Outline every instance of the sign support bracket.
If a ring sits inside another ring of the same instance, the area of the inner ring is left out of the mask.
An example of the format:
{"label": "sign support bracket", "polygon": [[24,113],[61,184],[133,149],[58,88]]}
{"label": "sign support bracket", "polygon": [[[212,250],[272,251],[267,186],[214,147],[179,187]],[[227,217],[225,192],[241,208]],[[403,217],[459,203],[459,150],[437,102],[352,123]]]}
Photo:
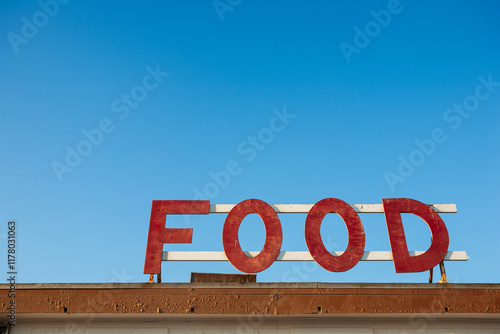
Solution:
{"label": "sign support bracket", "polygon": [[449,283],[449,281],[447,280],[445,268],[444,263],[444,261],[441,261],[439,264],[441,275],[441,279],[437,282],[440,283]]}

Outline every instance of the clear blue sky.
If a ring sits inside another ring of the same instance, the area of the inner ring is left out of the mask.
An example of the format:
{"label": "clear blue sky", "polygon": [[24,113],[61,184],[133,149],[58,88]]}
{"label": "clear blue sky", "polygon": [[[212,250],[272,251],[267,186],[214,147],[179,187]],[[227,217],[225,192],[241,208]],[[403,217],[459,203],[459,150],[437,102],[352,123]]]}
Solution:
{"label": "clear blue sky", "polygon": [[[381,203],[382,198],[407,197],[427,203],[457,203],[458,213],[442,215],[450,234],[450,250],[467,250],[470,260],[445,265],[451,282],[500,282],[498,265],[499,213],[500,30],[498,1],[360,1],[353,3],[293,1],[217,1],[121,2],[44,0],[40,1],[3,1],[0,10],[0,130],[2,162],[0,166],[0,247],[6,252],[7,221],[17,221],[18,278],[20,282],[74,282],[147,281],[143,268],[152,199],[193,199],[198,189],[215,204],[235,203],[254,197],[270,203],[311,204],[329,196],[351,203]],[[426,282],[428,273],[396,274],[392,262],[361,262],[347,273],[330,273],[316,264],[275,263],[267,270],[258,274],[258,281],[394,282]],[[222,250],[223,215],[167,218],[168,227],[194,227],[193,244],[164,246],[175,250]],[[229,263],[164,263],[163,281],[189,281],[190,271],[238,273]],[[366,234],[366,250],[390,250],[383,214],[361,214]],[[283,250],[307,250],[304,238],[305,214],[280,216],[284,231]],[[408,242],[412,250],[426,250],[430,243],[429,229],[421,220],[405,215]],[[245,250],[261,250],[265,230],[257,218],[248,216],[239,233]],[[347,244],[346,227],[332,214],[322,223],[323,238],[342,251]],[[216,188],[211,175],[226,169],[229,162],[236,161],[238,173]],[[274,122],[275,113],[284,114],[289,118]]]}

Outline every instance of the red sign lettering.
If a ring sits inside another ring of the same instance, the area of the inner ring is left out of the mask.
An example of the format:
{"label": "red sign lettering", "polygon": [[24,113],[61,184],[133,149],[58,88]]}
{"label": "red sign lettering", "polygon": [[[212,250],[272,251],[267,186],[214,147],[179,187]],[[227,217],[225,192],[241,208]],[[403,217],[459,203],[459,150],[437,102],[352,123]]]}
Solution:
{"label": "red sign lettering", "polygon": [[166,218],[166,214],[209,214],[209,201],[179,200],[155,200],[152,205],[150,224],[146,254],[144,273],[153,274],[161,274],[161,263],[164,243],[192,243],[192,228],[165,228]]}
{"label": "red sign lettering", "polygon": [[[305,228],[305,237],[308,249],[316,262],[325,269],[334,272],[341,272],[346,271],[354,267],[359,261],[363,255],[365,244],[365,236],[363,226],[358,215],[350,205],[340,199],[328,198],[317,202],[309,212],[306,219]],[[339,256],[333,256],[325,247],[321,239],[320,229],[323,218],[329,213],[336,213],[340,215],[346,224],[348,231],[349,239],[347,247],[343,254]]]}
{"label": "red sign lettering", "polygon": [[[393,199],[383,199],[383,205],[396,273],[409,272],[419,272],[431,269],[442,261],[448,250],[449,238],[446,226],[436,211],[426,204],[407,198],[397,198]],[[275,209],[270,205],[258,199],[250,199],[239,203],[230,210],[224,224],[222,235],[222,241],[225,254],[234,267],[243,272],[254,273],[267,269],[277,258],[280,252],[283,238],[281,224]],[[305,223],[305,238],[310,254],[321,267],[333,272],[342,272],[353,268],[360,260],[363,255],[365,246],[365,235],[363,226],[357,213],[352,206],[339,199],[327,198],[318,202],[309,210]],[[193,230],[189,228],[165,228],[166,214],[210,214],[210,202],[190,200],[165,200],[163,201],[153,201],[144,269],[144,274],[160,274],[163,249],[164,243],[191,243]],[[422,218],[431,229],[432,240],[430,248],[420,255],[410,256],[407,245],[400,213],[412,213]],[[249,257],[242,250],[239,242],[238,233],[242,220],[250,213],[257,213],[264,223],[266,230],[266,239],[263,249],[257,256]],[[340,257],[333,255],[325,247],[321,239],[320,228],[324,217],[330,213],[337,213],[345,222],[349,237],[347,248]]]}
{"label": "red sign lettering", "polygon": [[[383,199],[384,209],[393,257],[396,273],[409,272],[420,272],[428,270],[434,267],[442,261],[448,249],[449,243],[449,238],[447,229],[444,223],[438,214],[431,208],[423,203],[407,198],[400,198],[396,199]],[[400,213],[412,213],[422,218],[427,224],[431,230],[432,240],[430,248],[425,253],[415,256],[409,256],[406,240]]]}
{"label": "red sign lettering", "polygon": [[[234,267],[243,272],[250,273],[260,272],[268,268],[276,259],[279,254],[282,243],[282,228],[277,214],[273,208],[268,204],[260,200],[254,199],[250,199],[239,203],[230,211],[225,221],[223,229],[223,246],[227,257]],[[264,246],[261,252],[256,257],[249,257],[245,255],[241,248],[238,238],[238,230],[243,219],[250,213],[256,213],[260,216],[264,223],[266,231],[266,238]]]}

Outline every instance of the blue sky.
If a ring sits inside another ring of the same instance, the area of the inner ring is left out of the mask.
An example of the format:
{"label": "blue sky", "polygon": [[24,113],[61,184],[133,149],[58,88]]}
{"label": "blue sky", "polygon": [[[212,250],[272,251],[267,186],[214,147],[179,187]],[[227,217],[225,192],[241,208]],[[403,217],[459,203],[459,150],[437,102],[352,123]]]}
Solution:
{"label": "blue sky", "polygon": [[[19,282],[147,282],[148,276],[142,274],[152,200],[193,199],[197,189],[215,204],[234,204],[253,197],[270,203],[311,204],[330,196],[351,203],[382,203],[382,198],[407,197],[427,203],[457,203],[458,213],[441,215],[450,233],[450,250],[466,250],[471,260],[445,264],[450,282],[500,282],[497,255],[499,235],[499,178],[500,44],[499,3],[492,1],[359,1],[355,3],[224,0],[216,1],[122,2],[42,0],[37,1],[4,1],[0,8],[0,72],[0,133],[3,162],[0,166],[0,247],[6,252],[7,221],[17,222],[17,269]],[[331,273],[312,263],[276,263],[257,276],[258,281],[394,282],[426,282],[428,273],[396,274],[392,262],[362,262],[346,273]],[[165,250],[221,250],[224,214],[195,217],[168,217],[167,227],[194,227],[193,244],[165,246]],[[188,281],[191,271],[237,273],[230,263],[163,263],[163,281]],[[366,250],[390,250],[383,214],[360,214],[366,232]],[[307,250],[304,238],[304,214],[280,215],[284,233],[283,250]],[[423,221],[405,214],[404,219],[408,242],[412,250],[426,250],[430,243],[430,232]],[[249,215],[240,228],[240,239],[245,250],[261,250],[265,234],[259,219]],[[322,226],[323,238],[342,251],[347,245],[346,229],[339,218],[328,214]],[[238,173],[216,188],[211,175],[224,171],[232,160],[238,164]],[[285,118],[270,130],[276,112]]]}

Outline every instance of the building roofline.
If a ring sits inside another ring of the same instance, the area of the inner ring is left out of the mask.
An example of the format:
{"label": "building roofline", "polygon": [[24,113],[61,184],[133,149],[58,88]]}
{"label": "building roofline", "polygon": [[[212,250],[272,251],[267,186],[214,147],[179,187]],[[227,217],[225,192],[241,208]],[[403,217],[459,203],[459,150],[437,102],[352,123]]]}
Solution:
{"label": "building roofline", "polygon": [[[19,284],[15,286],[15,301],[17,314],[45,314],[49,315],[64,314],[162,314],[219,316],[226,315],[265,315],[269,316],[286,315],[300,316],[307,315],[316,315],[343,316],[351,314],[362,316],[389,314],[398,316],[402,314],[493,314],[500,315],[500,284],[453,284],[387,283],[196,283],[108,283],[96,284],[54,283],[42,284]],[[5,292],[0,295],[0,312],[7,313],[11,300],[8,296],[9,288],[8,284],[2,284],[0,288]]]}
{"label": "building roofline", "polygon": [[[45,289],[151,289],[176,289],[207,288],[230,289],[238,288],[243,289],[253,289],[257,288],[274,289],[299,289],[303,288],[308,289],[387,289],[500,289],[500,283],[338,283],[316,282],[297,282],[283,283],[279,282],[253,283],[217,283],[211,282],[209,283],[20,283],[16,284],[16,290]],[[9,290],[10,284],[0,284],[0,290]]]}

